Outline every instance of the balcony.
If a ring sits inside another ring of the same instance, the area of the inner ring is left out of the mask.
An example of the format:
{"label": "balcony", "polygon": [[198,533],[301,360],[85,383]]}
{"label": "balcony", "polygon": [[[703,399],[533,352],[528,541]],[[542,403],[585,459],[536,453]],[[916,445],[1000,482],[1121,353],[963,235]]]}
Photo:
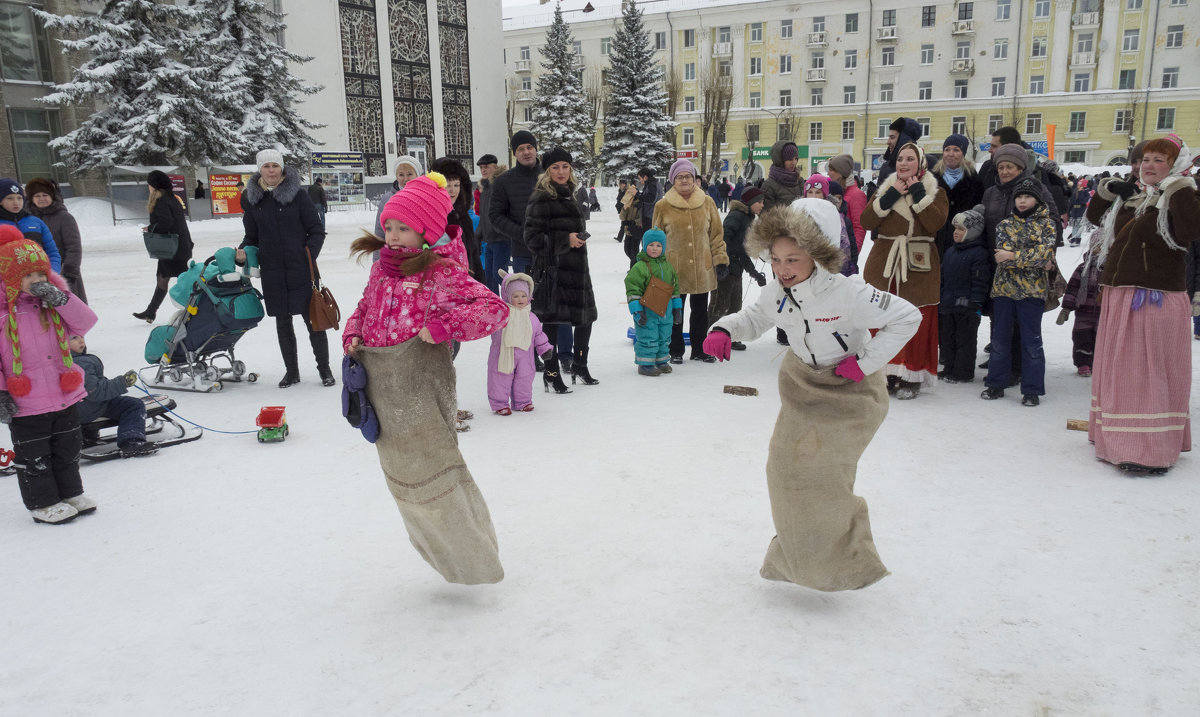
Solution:
{"label": "balcony", "polygon": [[975,60],[968,58],[963,58],[959,59],[953,59],[951,62],[950,74],[955,75],[962,75],[973,76],[975,69]]}
{"label": "balcony", "polygon": [[582,69],[585,64],[585,58],[581,55],[572,55],[572,62],[575,69]]}
{"label": "balcony", "polygon": [[826,81],[826,70],[823,68],[814,68],[806,70],[806,81],[812,83],[822,83]]}
{"label": "balcony", "polygon": [[973,20],[957,20],[953,22],[952,29],[952,35],[973,35],[975,32],[973,24]]}
{"label": "balcony", "polygon": [[515,96],[516,101],[531,101],[533,98],[533,90],[529,89],[521,89],[516,91]]}
{"label": "balcony", "polygon": [[1072,16],[1072,25],[1073,29],[1092,27],[1098,27],[1100,23],[1100,12],[1085,12],[1083,13],[1077,13]]}
{"label": "balcony", "polygon": [[1070,67],[1093,67],[1097,64],[1095,52],[1076,52],[1071,55]]}
{"label": "balcony", "polygon": [[732,53],[732,43],[728,42],[719,42],[712,45],[712,55],[715,57],[729,57]]}
{"label": "balcony", "polygon": [[884,42],[896,42],[898,39],[897,30],[896,26],[885,26],[876,28],[876,40]]}
{"label": "balcony", "polygon": [[520,60],[516,60],[514,63],[514,67],[515,71],[520,72],[527,72],[531,71],[531,61],[527,59]]}
{"label": "balcony", "polygon": [[827,45],[826,32],[823,31],[819,32],[812,32],[807,34],[807,45],[811,47],[823,47]]}

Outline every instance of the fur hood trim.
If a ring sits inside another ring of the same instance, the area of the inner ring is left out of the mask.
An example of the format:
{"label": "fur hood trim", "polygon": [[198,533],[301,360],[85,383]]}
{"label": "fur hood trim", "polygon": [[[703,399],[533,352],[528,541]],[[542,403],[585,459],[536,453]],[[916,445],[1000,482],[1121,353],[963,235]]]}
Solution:
{"label": "fur hood trim", "polygon": [[[844,259],[840,246],[840,236],[831,242],[815,216],[797,206],[803,199],[791,205],[776,207],[761,213],[751,226],[746,239],[747,253],[753,257],[767,253],[777,238],[784,237],[792,238],[799,248],[808,253],[816,263],[830,273],[839,273]],[[826,200],[811,200],[827,204],[832,211],[837,212]]]}
{"label": "fur hood trim", "polygon": [[704,191],[700,190],[698,184],[693,190],[691,195],[685,200],[673,187],[666,192],[663,198],[672,206],[681,209],[700,209],[709,197]]}
{"label": "fur hood trim", "polygon": [[[282,205],[290,205],[302,187],[299,173],[293,168],[285,166],[282,180],[272,193],[278,203]],[[254,172],[246,186],[246,200],[252,206],[257,206],[263,199],[265,192],[260,184],[261,172]]]}
{"label": "fur hood trim", "polygon": [[880,200],[885,192],[894,185],[898,178],[896,173],[891,173],[877,189],[872,202],[872,206],[877,216],[882,217],[895,210],[911,220],[911,215],[921,212],[935,201],[938,190],[937,177],[931,172],[926,171],[921,178],[921,183],[926,191],[925,197],[913,206],[910,195],[906,195],[890,209],[884,210],[880,204]]}

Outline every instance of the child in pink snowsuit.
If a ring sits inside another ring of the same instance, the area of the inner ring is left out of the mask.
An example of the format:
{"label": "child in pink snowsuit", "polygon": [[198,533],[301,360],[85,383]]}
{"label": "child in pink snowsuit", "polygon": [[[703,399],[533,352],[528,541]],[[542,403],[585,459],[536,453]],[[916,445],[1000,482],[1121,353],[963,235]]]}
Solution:
{"label": "child in pink snowsuit", "polygon": [[533,281],[526,273],[505,274],[501,271],[503,277],[500,294],[509,307],[509,321],[503,330],[493,333],[488,362],[488,396],[491,409],[500,415],[509,416],[515,410],[526,412],[534,410],[532,399],[532,386],[536,374],[535,353],[549,359],[553,354],[553,348],[542,329],[541,321],[530,311],[530,298],[533,292]]}

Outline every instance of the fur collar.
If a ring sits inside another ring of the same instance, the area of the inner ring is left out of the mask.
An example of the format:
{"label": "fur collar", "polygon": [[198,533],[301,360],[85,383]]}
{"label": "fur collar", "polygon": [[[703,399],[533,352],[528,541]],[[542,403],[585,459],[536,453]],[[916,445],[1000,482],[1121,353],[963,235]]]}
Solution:
{"label": "fur collar", "polygon": [[688,210],[701,208],[706,200],[710,198],[706,193],[697,186],[689,197],[685,200],[673,187],[666,192],[663,198],[667,201],[670,206],[680,209]]}
{"label": "fur collar", "polygon": [[[290,205],[302,187],[300,177],[296,170],[290,167],[285,167],[283,177],[280,183],[272,192],[275,201],[282,205]],[[263,200],[265,193],[260,184],[261,172],[254,172],[246,186],[246,200],[252,206],[256,206]]]}
{"label": "fur collar", "polygon": [[911,221],[914,215],[921,212],[933,203],[939,190],[938,180],[933,172],[926,171],[920,180],[925,189],[926,193],[922,200],[914,205],[912,201],[911,195],[905,195],[893,205],[891,209],[885,210],[880,206],[880,200],[885,192],[896,184],[898,174],[890,174],[876,191],[872,206],[877,216],[881,218],[894,210],[902,216]]}

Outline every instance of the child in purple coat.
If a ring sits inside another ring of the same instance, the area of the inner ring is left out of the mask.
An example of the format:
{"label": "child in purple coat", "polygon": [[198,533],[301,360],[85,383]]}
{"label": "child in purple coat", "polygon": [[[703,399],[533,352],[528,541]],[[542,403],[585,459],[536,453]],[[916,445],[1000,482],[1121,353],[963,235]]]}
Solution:
{"label": "child in purple coat", "polygon": [[500,295],[509,307],[509,320],[505,327],[491,335],[491,348],[488,361],[488,396],[491,409],[499,415],[508,416],[515,410],[526,412],[534,410],[532,399],[533,382],[537,372],[535,365],[535,353],[547,360],[553,356],[553,348],[542,329],[541,321],[530,311],[530,298],[533,292],[534,282],[528,275],[523,273],[506,274],[501,270],[502,281]]}

